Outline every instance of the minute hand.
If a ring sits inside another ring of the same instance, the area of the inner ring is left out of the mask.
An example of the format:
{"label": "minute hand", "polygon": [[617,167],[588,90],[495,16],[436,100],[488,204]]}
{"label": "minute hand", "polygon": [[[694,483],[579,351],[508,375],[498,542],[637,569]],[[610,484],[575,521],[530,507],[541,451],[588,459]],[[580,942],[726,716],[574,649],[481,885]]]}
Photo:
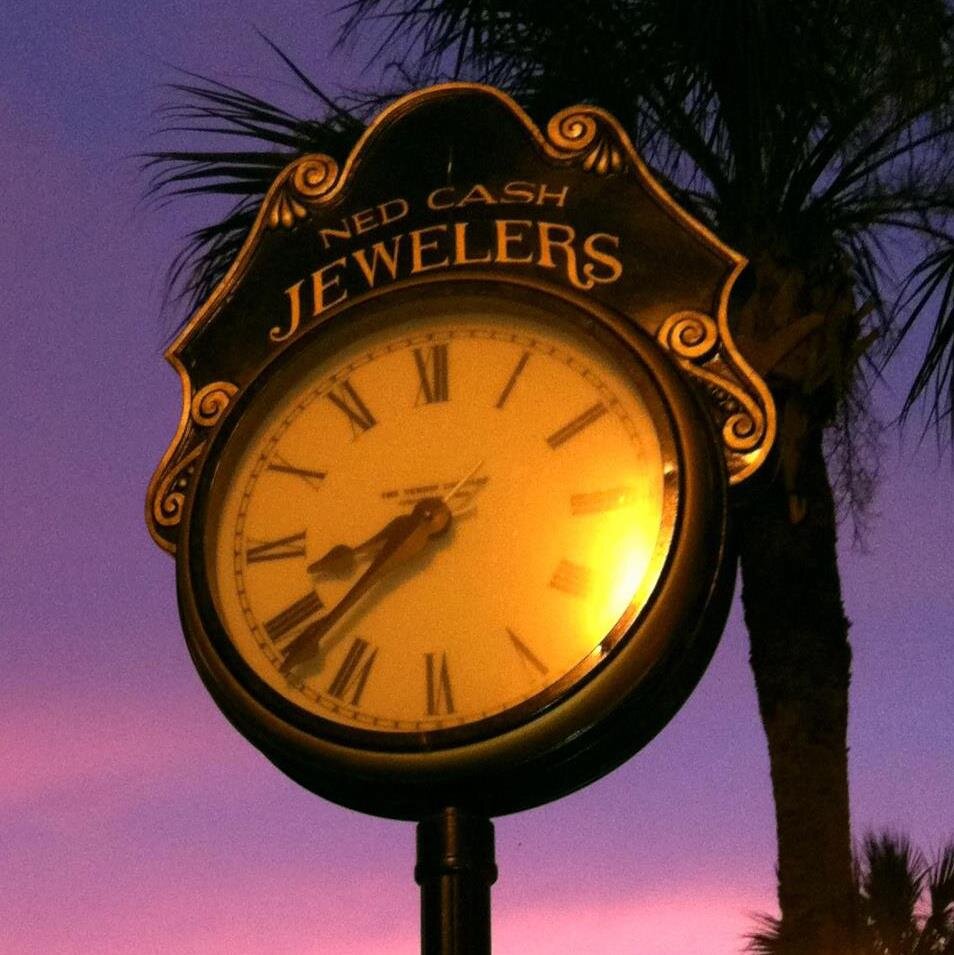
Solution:
{"label": "minute hand", "polygon": [[285,658],[280,667],[281,671],[286,674],[293,668],[314,654],[323,636],[382,578],[404,564],[423,550],[431,538],[446,531],[451,521],[451,513],[445,501],[435,498],[427,498],[418,502],[410,514],[397,517],[389,523],[379,536],[385,538],[382,547],[368,568],[330,612],[300,634],[288,645]]}

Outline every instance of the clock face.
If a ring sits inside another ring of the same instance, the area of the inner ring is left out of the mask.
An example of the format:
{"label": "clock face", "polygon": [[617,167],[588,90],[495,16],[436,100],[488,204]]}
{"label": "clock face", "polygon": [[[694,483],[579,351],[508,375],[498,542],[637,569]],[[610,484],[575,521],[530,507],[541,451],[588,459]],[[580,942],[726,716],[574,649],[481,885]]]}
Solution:
{"label": "clock face", "polygon": [[203,506],[201,544],[218,651],[236,676],[266,707],[278,702],[291,720],[340,738],[413,750],[486,738],[529,721],[593,677],[627,640],[659,581],[676,530],[681,468],[668,412],[645,365],[614,333],[568,302],[507,293],[493,285],[490,292],[391,294],[365,304],[356,318],[344,313],[295,347],[239,404],[226,429]]}

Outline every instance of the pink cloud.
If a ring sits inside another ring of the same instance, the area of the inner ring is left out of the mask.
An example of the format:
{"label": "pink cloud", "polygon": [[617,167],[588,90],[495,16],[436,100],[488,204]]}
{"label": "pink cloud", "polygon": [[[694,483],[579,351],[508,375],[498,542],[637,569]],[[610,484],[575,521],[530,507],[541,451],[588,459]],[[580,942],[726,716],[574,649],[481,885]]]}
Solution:
{"label": "pink cloud", "polygon": [[523,955],[565,955],[570,952],[586,955],[617,955],[621,952],[639,952],[645,955],[727,955],[742,948],[741,936],[751,927],[750,911],[772,909],[772,899],[734,889],[719,889],[708,886],[674,885],[665,899],[656,892],[641,899],[595,901],[578,906],[571,903],[554,907],[543,906],[524,911],[506,910],[499,914],[495,926],[495,938],[501,951],[519,952]]}
{"label": "pink cloud", "polygon": [[280,865],[233,858],[230,865],[207,857],[200,849],[170,853],[158,847],[151,853],[116,854],[117,845],[89,845],[83,854],[76,853],[46,868],[41,880],[14,878],[8,884],[13,888],[0,899],[0,950],[48,955],[128,955],[132,952],[183,955],[258,955],[313,955],[317,953],[410,955],[417,948],[413,885],[409,871],[385,874],[369,871],[357,861],[317,858],[305,853]]}
{"label": "pink cloud", "polygon": [[[330,952],[340,955],[415,955],[419,952],[417,892],[408,871],[366,872],[354,881],[355,863],[337,866],[330,860],[301,859],[294,865],[259,870],[248,865],[226,872],[203,869],[200,860],[182,859],[179,878],[167,871],[142,879],[123,880],[94,898],[77,898],[60,910],[56,922],[21,923],[18,941],[24,951],[42,951],[47,955],[125,955],[132,951],[197,955],[313,955]],[[621,952],[639,952],[648,955],[728,955],[741,949],[741,936],[751,924],[747,912],[769,906],[769,900],[734,890],[674,884],[670,896],[649,895],[641,899],[609,899],[581,904],[544,899],[532,908],[513,909],[502,899],[495,903],[493,934],[495,950],[530,955],[617,955]],[[117,888],[121,893],[121,905],[115,905]]]}
{"label": "pink cloud", "polygon": [[93,693],[64,695],[59,688],[28,691],[22,687],[5,697],[0,708],[0,724],[17,730],[5,733],[0,744],[0,811],[18,811],[45,816],[47,821],[72,826],[74,812],[85,818],[126,809],[167,782],[191,775],[200,764],[206,772],[224,769],[239,772],[257,757],[217,714],[198,686],[193,693],[169,694],[156,689],[138,696]]}

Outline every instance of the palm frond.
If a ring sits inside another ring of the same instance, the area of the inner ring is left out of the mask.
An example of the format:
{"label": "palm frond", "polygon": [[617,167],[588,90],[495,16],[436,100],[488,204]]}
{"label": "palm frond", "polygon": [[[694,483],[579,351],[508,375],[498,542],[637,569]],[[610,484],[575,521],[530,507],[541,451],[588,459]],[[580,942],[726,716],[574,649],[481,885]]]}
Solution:
{"label": "palm frond", "polygon": [[444,68],[447,57],[451,53],[450,76],[458,77],[466,64],[475,64],[485,75],[493,69],[495,60],[499,57],[498,36],[519,23],[518,14],[493,1],[461,2],[457,0],[437,0],[427,4],[409,0],[352,0],[341,8],[348,12],[339,42],[352,38],[367,22],[381,22],[387,25],[383,36],[377,44],[371,59],[378,60],[400,40],[406,49],[405,57],[412,55],[433,76]]}
{"label": "palm frond", "polygon": [[901,954],[911,950],[918,935],[917,907],[925,881],[927,865],[922,855],[905,836],[890,831],[877,834],[867,833],[862,842],[862,877],[860,886],[868,921],[877,939],[887,952]]}
{"label": "palm frond", "polygon": [[939,853],[927,876],[927,889],[930,907],[922,933],[927,941],[925,952],[938,953],[954,951],[954,841],[950,841]]}
{"label": "palm frond", "polygon": [[168,286],[170,293],[186,305],[188,313],[207,299],[224,276],[240,250],[256,218],[260,201],[256,196],[238,201],[226,216],[209,225],[195,230],[189,234],[185,245],[168,269]]}
{"label": "palm frond", "polygon": [[753,931],[746,933],[745,938],[746,942],[744,950],[752,955],[785,955],[789,948],[785,938],[781,919],[762,913],[756,913],[751,916],[757,927]]}
{"label": "palm frond", "polygon": [[[954,951],[954,841],[948,843],[930,865],[907,837],[891,831],[866,834],[854,856],[853,866],[860,920],[845,912],[846,924],[854,924],[856,932],[852,950],[857,955],[943,955]],[[754,955],[802,955],[803,951],[786,930],[784,920],[764,913],[751,916],[756,926],[746,936],[745,951]],[[920,909],[926,894],[931,908],[924,915]]]}
{"label": "palm frond", "polygon": [[[582,0],[570,5],[537,0],[347,0],[340,40],[374,40],[372,61],[390,68],[391,86],[337,99],[328,96],[271,39],[263,38],[315,104],[315,117],[304,118],[232,86],[195,75],[171,88],[175,101],[165,112],[166,130],[242,140],[242,148],[159,152],[146,157],[154,197],[216,194],[230,198],[233,225],[245,199],[262,195],[274,173],[298,153],[317,150],[340,156],[355,142],[365,117],[408,89],[450,77],[480,80],[506,88],[539,123],[570,102],[589,102],[605,107],[622,121],[644,157],[677,198],[751,259],[766,251],[811,275],[822,275],[824,263],[849,259],[860,299],[872,301],[881,330],[891,321],[902,334],[933,319],[935,329],[904,413],[918,396],[929,395],[931,426],[949,418],[954,439],[954,252],[954,208],[950,187],[954,170],[954,13],[950,0],[915,0],[899,8],[894,0],[836,0],[757,4],[742,0]],[[879,247],[886,229],[902,229],[924,251],[918,265],[897,276],[884,264],[900,260]],[[180,279],[209,255],[213,274],[231,247],[224,239],[213,252],[211,232],[191,235]],[[847,353],[849,372],[862,366]]]}
{"label": "palm frond", "polygon": [[[267,100],[229,84],[194,73],[184,73],[185,80],[167,85],[172,100],[159,112],[164,121],[159,133],[169,136],[185,133],[210,143],[204,148],[159,150],[141,155],[143,169],[147,174],[146,196],[160,205],[178,197],[225,197],[231,205],[222,217],[187,234],[184,246],[168,270],[168,300],[176,305],[182,320],[211,293],[240,249],[256,216],[257,208],[278,173],[293,159],[308,152],[322,152],[341,159],[348,154],[366,126],[362,114],[325,94],[300,68],[267,37],[263,38],[316,103],[315,117],[298,116]],[[235,148],[215,145],[223,137],[239,141]]]}
{"label": "palm frond", "polygon": [[922,257],[910,273],[904,287],[904,294],[899,301],[898,311],[904,315],[893,350],[926,318],[934,320],[923,358],[902,408],[902,420],[908,418],[919,401],[925,400],[928,412],[926,427],[933,426],[939,431],[946,419],[950,439],[954,441],[954,319],[954,237],[946,235],[945,242]]}

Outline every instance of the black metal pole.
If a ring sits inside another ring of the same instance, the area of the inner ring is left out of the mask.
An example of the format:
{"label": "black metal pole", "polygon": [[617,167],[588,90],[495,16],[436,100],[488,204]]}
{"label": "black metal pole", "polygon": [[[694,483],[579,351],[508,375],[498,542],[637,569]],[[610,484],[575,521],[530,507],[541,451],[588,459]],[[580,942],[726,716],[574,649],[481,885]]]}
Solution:
{"label": "black metal pole", "polygon": [[494,828],[490,819],[469,814],[454,808],[447,808],[438,814],[424,819],[417,825],[417,861],[414,878],[421,887],[421,955],[491,955],[490,887],[498,878],[494,855]]}

